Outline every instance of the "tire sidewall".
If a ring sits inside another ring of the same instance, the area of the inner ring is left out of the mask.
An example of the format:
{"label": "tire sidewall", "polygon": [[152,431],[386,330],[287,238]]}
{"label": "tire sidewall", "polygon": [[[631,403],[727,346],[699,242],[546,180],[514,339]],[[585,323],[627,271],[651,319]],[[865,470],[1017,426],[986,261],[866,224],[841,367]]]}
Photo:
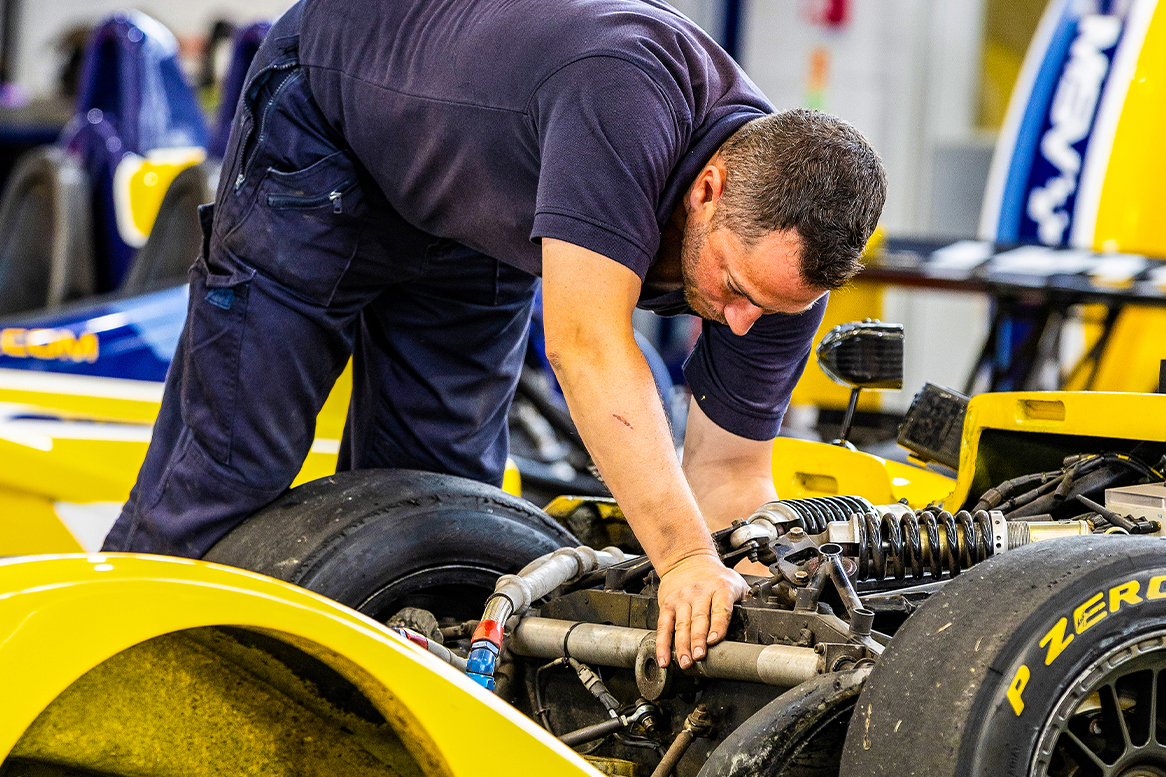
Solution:
{"label": "tire sidewall", "polygon": [[342,473],[307,483],[291,490],[229,532],[203,558],[262,573],[305,588],[371,614],[364,605],[375,597],[387,608],[395,599],[381,596],[389,586],[409,593],[412,584],[460,588],[457,601],[492,590],[499,575],[516,572],[530,561],[566,545],[579,545],[571,533],[531,504],[494,487],[450,475],[410,470],[362,470]]}
{"label": "tire sidewall", "polygon": [[461,567],[467,570],[489,570],[498,573],[515,572],[533,558],[562,546],[534,533],[530,526],[501,511],[488,508],[472,497],[467,496],[432,504],[422,504],[411,510],[397,510],[381,515],[373,515],[347,533],[344,542],[327,546],[319,555],[305,560],[297,584],[359,609],[378,591],[393,581],[412,574],[442,567]]}
{"label": "tire sidewall", "polygon": [[1139,570],[1127,557],[1096,568],[1050,596],[1041,610],[1029,617],[988,666],[987,676],[970,708],[969,723],[961,742],[958,774],[979,777],[1029,774],[1039,737],[1062,698],[1076,683],[1090,681],[1081,675],[1102,656],[1134,639],[1166,630],[1166,544],[1162,558]]}

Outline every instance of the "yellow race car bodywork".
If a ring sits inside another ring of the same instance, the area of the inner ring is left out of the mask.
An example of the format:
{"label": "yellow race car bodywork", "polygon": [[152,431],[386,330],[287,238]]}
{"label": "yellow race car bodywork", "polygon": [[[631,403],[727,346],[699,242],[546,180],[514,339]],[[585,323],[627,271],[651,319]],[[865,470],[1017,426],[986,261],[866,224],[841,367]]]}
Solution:
{"label": "yellow race car bodywork", "polygon": [[949,510],[958,509],[972,495],[978,496],[985,488],[1022,473],[1034,471],[1032,458],[1038,457],[1055,458],[1067,450],[1111,449],[1134,445],[1143,441],[1166,442],[1166,399],[1163,395],[1108,392],[1008,392],[978,395],[968,402],[960,448],[959,476],[950,495],[942,501]]}
{"label": "yellow race car bodywork", "polygon": [[[956,511],[968,502],[968,497],[1019,473],[1032,471],[1030,457],[1038,454],[1054,458],[1061,447],[1080,449],[1091,445],[1082,439],[1116,441],[1166,441],[1166,415],[1162,414],[1163,395],[1116,392],[1001,392],[976,395],[969,401],[963,426],[958,478],[954,480],[924,467],[892,461],[862,452],[816,442],[783,438],[775,441],[773,471],[779,496],[784,499],[854,494],[864,496],[875,504],[887,504],[904,499],[914,509],[941,502],[947,510]],[[1040,448],[1027,449],[1025,440],[1037,441]]]}
{"label": "yellow race car bodywork", "polygon": [[0,560],[0,758],[13,763],[133,775],[208,774],[403,774],[446,775],[526,774],[595,774],[580,758],[533,723],[447,665],[368,618],[300,588],[240,570],[190,560],[117,554],[96,554]]}
{"label": "yellow race car bodywork", "polygon": [[905,499],[912,508],[920,508],[951,493],[953,479],[924,467],[893,461],[864,452],[819,442],[779,437],[774,444],[773,459],[774,482],[780,499],[789,499],[860,494],[875,504],[887,504]]}
{"label": "yellow race car bodywork", "polygon": [[[128,496],[145,455],[162,395],[162,385],[152,382],[0,369],[0,474],[0,556],[95,551]],[[334,473],[351,387],[350,369],[345,371],[317,418],[317,437],[293,486]],[[508,463],[502,488],[510,493],[518,495],[522,488],[517,468]]]}

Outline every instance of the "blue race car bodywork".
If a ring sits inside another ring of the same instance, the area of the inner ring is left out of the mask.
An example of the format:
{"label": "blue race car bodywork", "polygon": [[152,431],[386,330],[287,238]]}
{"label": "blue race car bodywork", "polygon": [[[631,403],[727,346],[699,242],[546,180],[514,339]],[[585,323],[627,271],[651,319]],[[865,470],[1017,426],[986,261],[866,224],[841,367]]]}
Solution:
{"label": "blue race car bodywork", "polygon": [[107,298],[48,313],[44,313],[0,327],[0,368],[37,370],[48,372],[163,382],[185,319],[187,286],[183,285],[128,298]]}

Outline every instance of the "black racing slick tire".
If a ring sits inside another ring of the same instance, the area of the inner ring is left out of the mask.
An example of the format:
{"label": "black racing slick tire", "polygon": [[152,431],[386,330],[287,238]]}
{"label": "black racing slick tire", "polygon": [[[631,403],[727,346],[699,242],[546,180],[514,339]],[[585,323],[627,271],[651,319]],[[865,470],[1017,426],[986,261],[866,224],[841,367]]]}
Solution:
{"label": "black racing slick tire", "polygon": [[579,544],[571,534],[534,506],[497,488],[454,476],[408,470],[358,470],[316,480],[293,489],[231,531],[212,548],[203,559],[259,572],[307,588],[383,621],[405,607],[419,607],[442,619],[467,620],[481,616],[483,603],[500,575],[517,571],[533,559],[563,546]]}
{"label": "black racing slick tire", "polygon": [[848,731],[841,767],[843,777],[911,776],[948,777],[1166,777],[1166,543],[1157,538],[1099,535],[1045,541],[1010,551],[960,574],[906,621],[876,665],[860,697]]}

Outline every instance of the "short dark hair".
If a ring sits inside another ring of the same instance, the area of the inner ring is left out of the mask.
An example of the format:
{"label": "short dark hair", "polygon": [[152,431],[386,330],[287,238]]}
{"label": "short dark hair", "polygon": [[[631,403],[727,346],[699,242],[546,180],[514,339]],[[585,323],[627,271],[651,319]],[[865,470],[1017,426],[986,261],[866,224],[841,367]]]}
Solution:
{"label": "short dark hair", "polygon": [[728,227],[749,246],[772,231],[796,228],[801,240],[801,276],[809,286],[830,289],[841,287],[863,267],[858,259],[880,216],[886,197],[886,175],[881,159],[861,133],[845,121],[816,110],[793,109],[751,120],[740,128],[719,148],[726,172],[725,190],[716,216],[717,224]]}

